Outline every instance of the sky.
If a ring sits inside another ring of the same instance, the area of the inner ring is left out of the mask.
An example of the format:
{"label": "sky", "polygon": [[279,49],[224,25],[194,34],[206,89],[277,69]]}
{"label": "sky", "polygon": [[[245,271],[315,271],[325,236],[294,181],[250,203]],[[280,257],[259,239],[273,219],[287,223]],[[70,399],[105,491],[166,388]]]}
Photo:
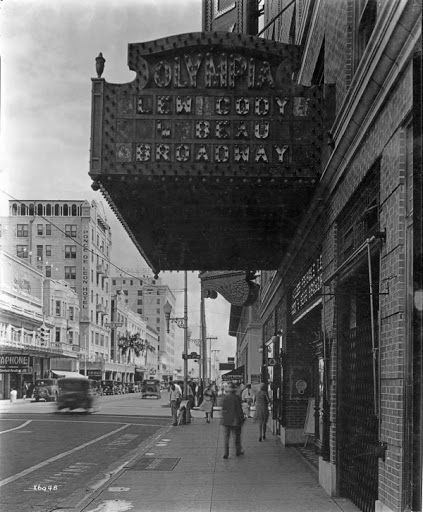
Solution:
{"label": "sky", "polygon": [[[0,4],[1,106],[0,128],[0,216],[8,215],[8,199],[33,200],[101,200],[112,232],[113,246],[111,260],[117,267],[128,269],[149,269],[100,192],[91,190],[91,180],[88,175],[91,115],[91,78],[95,77],[95,58],[101,51],[106,61],[103,76],[107,82],[124,83],[132,81],[135,75],[127,66],[127,45],[181,33],[201,31],[201,0],[2,0]],[[228,336],[230,304],[220,297],[216,300],[206,299],[207,336],[215,336],[219,339],[212,342],[213,356],[222,362],[235,355],[235,338]],[[193,338],[200,338],[200,287],[197,272],[188,272],[188,322]],[[163,283],[168,284],[175,294],[178,303],[172,316],[183,317],[184,299],[184,272],[167,272],[160,275]],[[182,350],[183,329],[178,336],[178,349]]]}

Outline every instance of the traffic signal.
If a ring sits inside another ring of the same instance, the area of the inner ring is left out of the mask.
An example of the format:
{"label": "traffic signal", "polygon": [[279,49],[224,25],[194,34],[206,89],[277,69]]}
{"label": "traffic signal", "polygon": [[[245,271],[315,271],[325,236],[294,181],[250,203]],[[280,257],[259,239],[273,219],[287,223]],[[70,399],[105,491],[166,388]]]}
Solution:
{"label": "traffic signal", "polygon": [[40,340],[42,345],[46,344],[49,340],[50,334],[50,329],[49,329],[44,325],[42,325],[39,330]]}

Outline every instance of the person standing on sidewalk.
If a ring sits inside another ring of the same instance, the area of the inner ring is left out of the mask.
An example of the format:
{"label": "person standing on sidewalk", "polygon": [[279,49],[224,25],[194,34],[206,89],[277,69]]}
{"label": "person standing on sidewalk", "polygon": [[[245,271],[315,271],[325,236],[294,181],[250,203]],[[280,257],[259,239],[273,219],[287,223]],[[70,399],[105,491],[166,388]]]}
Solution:
{"label": "person standing on sidewalk", "polygon": [[205,412],[206,416],[206,422],[210,424],[210,418],[212,418],[213,413],[213,409],[215,401],[215,393],[212,384],[209,384],[206,388],[203,395],[203,400],[198,410]]}
{"label": "person standing on sidewalk", "polygon": [[170,388],[170,400],[171,412],[173,419],[173,426],[177,426],[178,422],[177,414],[182,398],[182,394],[180,389],[178,385],[178,387],[173,383],[171,383]]}
{"label": "person standing on sidewalk", "polygon": [[250,408],[253,403],[253,394],[251,388],[251,384],[247,384],[241,395],[243,409],[245,418],[249,417]]}
{"label": "person standing on sidewalk", "polygon": [[253,423],[258,423],[259,427],[259,441],[266,440],[266,431],[267,423],[269,416],[269,400],[267,392],[265,383],[260,383],[259,390],[256,395],[255,407],[255,412],[253,418]]}
{"label": "person standing on sidewalk", "polygon": [[221,423],[224,429],[224,453],[223,458],[227,459],[229,455],[229,444],[231,432],[234,434],[235,440],[236,455],[239,456],[244,454],[241,444],[241,432],[244,421],[244,416],[242,408],[242,404],[240,396],[236,392],[236,388],[233,384],[229,384],[228,389],[228,394],[224,395],[222,406],[222,418]]}

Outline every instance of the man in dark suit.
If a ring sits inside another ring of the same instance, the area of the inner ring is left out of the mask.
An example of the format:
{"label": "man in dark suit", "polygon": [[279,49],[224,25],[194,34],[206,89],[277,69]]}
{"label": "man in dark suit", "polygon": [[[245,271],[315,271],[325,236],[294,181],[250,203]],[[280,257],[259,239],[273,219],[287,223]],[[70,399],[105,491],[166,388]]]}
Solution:
{"label": "man in dark suit", "polygon": [[241,444],[241,431],[244,420],[244,415],[242,409],[242,404],[240,396],[236,394],[236,388],[233,384],[229,384],[228,388],[228,392],[224,397],[222,405],[222,418],[221,423],[224,429],[224,454],[223,458],[227,459],[229,455],[229,443],[231,432],[232,432],[235,438],[236,455],[239,456],[244,454]]}

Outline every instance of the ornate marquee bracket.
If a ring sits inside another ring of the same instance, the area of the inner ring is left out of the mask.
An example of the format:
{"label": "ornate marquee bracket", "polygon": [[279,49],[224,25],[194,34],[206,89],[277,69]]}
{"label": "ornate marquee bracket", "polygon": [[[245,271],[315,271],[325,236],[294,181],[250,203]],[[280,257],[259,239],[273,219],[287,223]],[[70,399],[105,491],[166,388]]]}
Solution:
{"label": "ornate marquee bracket", "polygon": [[217,298],[218,293],[223,297],[231,304],[237,306],[250,306],[257,300],[259,288],[257,284],[252,282],[255,276],[254,272],[237,271],[227,272],[212,271],[200,273],[202,293],[202,297],[207,298]]}

